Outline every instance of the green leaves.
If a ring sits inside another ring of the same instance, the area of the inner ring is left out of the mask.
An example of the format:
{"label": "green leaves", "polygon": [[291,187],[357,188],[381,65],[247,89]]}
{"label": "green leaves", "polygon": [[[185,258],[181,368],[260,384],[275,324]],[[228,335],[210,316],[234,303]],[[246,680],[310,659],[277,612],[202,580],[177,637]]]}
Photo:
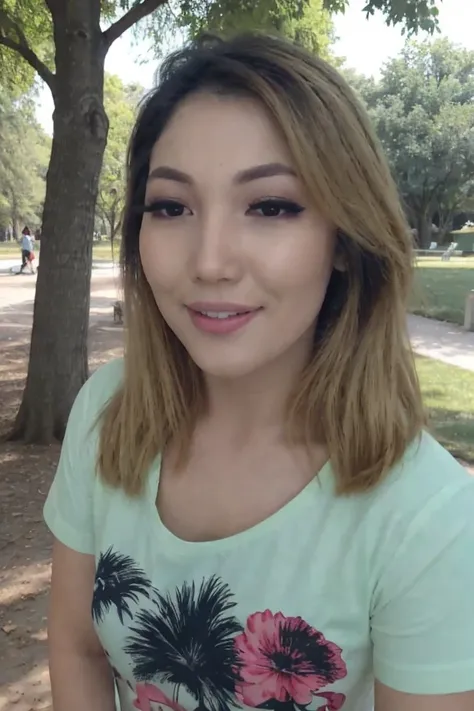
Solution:
{"label": "green leaves", "polygon": [[16,97],[5,88],[0,87],[0,219],[3,226],[13,222],[16,229],[20,221],[40,224],[42,207],[45,191],[45,179],[50,150],[50,140],[39,127],[34,117],[34,95],[28,94],[20,98]]}
{"label": "green leaves", "polygon": [[399,58],[393,60],[385,67],[380,83],[371,83],[359,78],[357,88],[366,102],[380,139],[387,154],[402,197],[414,222],[421,213],[431,222],[434,215],[450,215],[454,211],[463,207],[468,196],[472,194],[474,179],[474,53],[455,46],[445,39],[430,42],[408,42]]}
{"label": "green leaves", "polygon": [[323,8],[323,0],[261,0],[257,2],[250,0],[220,0],[216,1],[206,0],[185,0],[179,4],[178,24],[193,37],[203,30],[224,34],[255,30],[280,34],[296,40],[311,50],[327,56],[329,52],[332,24],[329,12]]}
{"label": "green leaves", "polygon": [[[0,66],[2,66],[2,83],[7,86],[20,88],[24,91],[32,86],[36,72],[43,74],[54,69],[54,47],[53,42],[52,19],[45,3],[32,0],[0,0]],[[19,63],[18,54],[22,59]]]}
{"label": "green leaves", "polygon": [[[362,10],[368,18],[378,11],[382,12],[385,17],[387,25],[401,25],[401,32],[410,36],[421,30],[433,33],[438,29],[438,19],[439,11],[436,5],[436,0],[369,0]],[[324,7],[331,12],[344,13],[349,4],[349,0],[324,0]]]}
{"label": "green leaves", "polygon": [[125,86],[118,76],[106,75],[104,89],[104,99],[105,107],[109,120],[109,129],[107,145],[104,156],[97,205],[97,215],[105,224],[110,235],[114,238],[118,232],[124,203],[125,187],[125,165],[128,142],[136,116],[137,105],[144,94],[144,89],[137,84]]}
{"label": "green leaves", "polygon": [[438,16],[439,12],[436,6],[435,0],[370,0],[363,9],[367,16],[373,15],[376,10],[380,11],[385,15],[387,25],[402,25],[402,33],[414,34],[421,30],[432,33],[438,28]]}

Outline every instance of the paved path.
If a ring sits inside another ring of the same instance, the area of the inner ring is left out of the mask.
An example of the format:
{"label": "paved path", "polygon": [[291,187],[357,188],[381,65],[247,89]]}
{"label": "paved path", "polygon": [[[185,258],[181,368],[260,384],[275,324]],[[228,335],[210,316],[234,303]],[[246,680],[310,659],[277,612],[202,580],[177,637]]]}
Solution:
{"label": "paved path", "polygon": [[[15,274],[19,272],[21,262],[21,258],[13,258],[11,259],[0,259],[0,274]],[[92,266],[93,270],[100,269],[104,269],[108,270],[116,267],[113,262],[104,260],[94,260]],[[39,257],[36,255],[35,263],[35,267],[39,267]]]}
{"label": "paved path", "polygon": [[420,316],[410,315],[408,321],[409,333],[414,350],[421,355],[436,359],[449,364],[469,370],[474,372],[474,332],[469,332],[456,325],[425,318]]}
{"label": "paved path", "polygon": [[[417,316],[409,315],[408,320],[409,332],[414,349],[422,355],[436,359],[452,365],[474,371],[474,332],[468,332],[457,326]],[[14,275],[7,273],[0,273],[0,339],[13,336],[14,327],[30,328],[33,306],[36,277],[30,274]],[[112,327],[112,301],[117,298],[118,288],[118,272],[111,263],[101,262],[92,271],[91,312],[91,322],[109,320]],[[0,270],[2,264],[7,260],[0,260]]]}
{"label": "paved path", "polygon": [[[0,341],[14,341],[19,336],[28,336],[31,329],[35,290],[35,286],[37,277],[28,273],[20,275],[0,274]],[[91,290],[90,324],[100,324],[103,329],[114,328],[112,302],[118,298],[119,288],[118,274],[116,270],[110,269],[94,269],[92,273]]]}

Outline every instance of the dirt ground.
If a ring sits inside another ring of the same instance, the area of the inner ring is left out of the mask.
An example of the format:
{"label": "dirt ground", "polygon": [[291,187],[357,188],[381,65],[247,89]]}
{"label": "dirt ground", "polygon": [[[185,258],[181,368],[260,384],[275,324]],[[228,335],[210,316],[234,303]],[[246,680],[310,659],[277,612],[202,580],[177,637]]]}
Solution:
{"label": "dirt ground", "polygon": [[[59,458],[59,446],[42,447],[0,442],[0,711],[41,711],[52,709],[47,666],[46,631],[47,597],[50,574],[51,537],[42,520],[42,508]],[[35,278],[27,275],[16,277],[0,274],[0,437],[8,431],[19,405],[26,374]],[[94,274],[91,295],[90,358],[91,369],[121,353],[122,328],[113,325],[112,308],[117,292],[113,274]]]}

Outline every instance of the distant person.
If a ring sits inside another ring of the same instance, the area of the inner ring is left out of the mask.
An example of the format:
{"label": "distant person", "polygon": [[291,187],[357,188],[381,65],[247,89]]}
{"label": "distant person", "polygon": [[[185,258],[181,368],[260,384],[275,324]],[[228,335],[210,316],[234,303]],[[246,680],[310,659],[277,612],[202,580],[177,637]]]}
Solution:
{"label": "distant person", "polygon": [[23,273],[25,267],[29,266],[30,273],[35,274],[35,269],[33,264],[34,260],[34,241],[31,235],[31,232],[28,226],[25,226],[22,232],[21,251],[22,249],[22,262],[19,273]]}

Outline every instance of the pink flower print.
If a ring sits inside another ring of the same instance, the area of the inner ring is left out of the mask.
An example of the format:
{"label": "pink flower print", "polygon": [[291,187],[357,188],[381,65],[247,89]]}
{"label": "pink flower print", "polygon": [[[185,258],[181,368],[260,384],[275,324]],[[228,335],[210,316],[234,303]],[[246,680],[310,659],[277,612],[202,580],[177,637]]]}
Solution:
{"label": "pink flower print", "polygon": [[280,612],[273,614],[270,610],[255,613],[248,618],[244,632],[234,639],[239,658],[239,670],[240,679],[236,687],[237,696],[242,703],[255,708],[273,699],[278,702],[293,701],[296,705],[304,706],[310,703],[314,694],[326,686],[346,676],[347,670],[341,655],[342,651],[337,645],[325,639],[324,635],[312,627],[300,617],[286,617]]}
{"label": "pink flower print", "polygon": [[339,711],[342,707],[344,703],[346,698],[344,694],[336,693],[320,693],[316,694],[316,697],[321,697],[326,700],[323,705],[318,707],[317,711]]}
{"label": "pink flower print", "polygon": [[133,704],[139,711],[152,711],[151,702],[156,703],[168,708],[172,711],[185,711],[182,706],[168,698],[160,689],[152,684],[138,684],[136,687],[136,693],[137,697]]}

